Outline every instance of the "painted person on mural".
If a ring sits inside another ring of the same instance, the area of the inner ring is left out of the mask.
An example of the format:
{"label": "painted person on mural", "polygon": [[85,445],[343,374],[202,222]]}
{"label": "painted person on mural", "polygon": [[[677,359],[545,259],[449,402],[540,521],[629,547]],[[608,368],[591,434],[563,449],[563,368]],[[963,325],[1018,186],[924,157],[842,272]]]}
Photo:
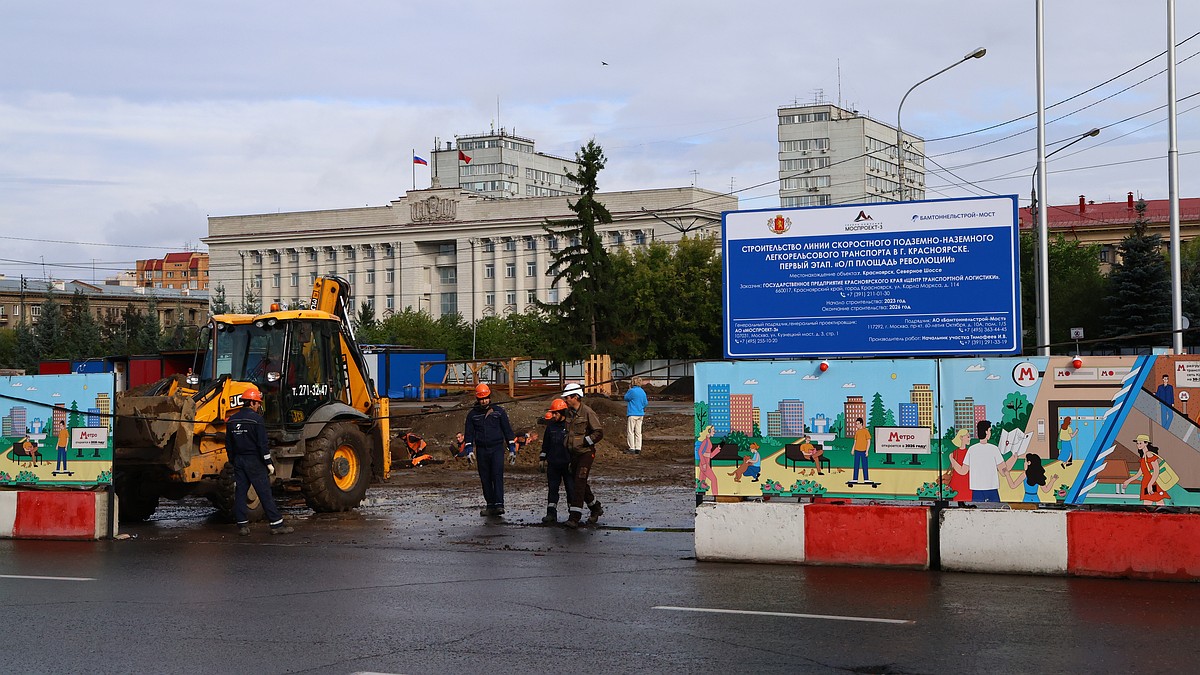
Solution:
{"label": "painted person on mural", "polygon": [[862,417],[857,417],[856,422],[858,426],[855,432],[852,451],[853,461],[853,481],[858,482],[860,465],[862,470],[863,482],[870,482],[869,473],[868,454],[872,437]]}
{"label": "painted person on mural", "polygon": [[[961,474],[952,468],[949,472],[947,478],[947,486],[956,493],[954,499],[961,504],[972,501],[972,495],[970,487],[969,476],[965,474]],[[969,428],[961,428],[956,433],[952,441],[954,448],[950,453],[949,458],[952,467],[955,463],[962,464],[965,459],[971,435]]]}
{"label": "painted person on mural", "polygon": [[1053,492],[1055,483],[1059,477],[1057,473],[1047,478],[1040,455],[1033,453],[1024,455],[1025,467],[1020,472],[1006,472],[1006,478],[1011,488],[1016,488],[1023,485],[1023,503],[1039,503],[1041,499],[1038,492],[1049,494]]}
{"label": "painted person on mural", "polygon": [[1164,429],[1169,429],[1174,417],[1173,405],[1175,394],[1173,386],[1169,382],[1169,376],[1165,374],[1162,377],[1162,383],[1156,389],[1155,395],[1162,403],[1160,410],[1160,421]]}
{"label": "painted person on mural", "polygon": [[972,494],[972,502],[1000,502],[999,489],[999,480],[1001,475],[1006,475],[1011,469],[1017,458],[1016,452],[1007,461],[998,447],[989,442],[992,424],[986,420],[980,420],[977,424],[977,437],[980,441],[969,448],[962,463],[957,462],[951,455],[951,464],[955,472],[969,477],[969,483]]}
{"label": "painted person on mural", "polygon": [[717,485],[717,477],[712,467],[711,460],[718,453],[711,440],[715,432],[715,428],[711,424],[701,430],[696,447],[696,458],[698,469],[698,480],[702,482],[707,481],[709,495],[718,496]]}
{"label": "painted person on mural", "polygon": [[1152,505],[1167,499],[1169,495],[1159,484],[1159,475],[1163,468],[1163,463],[1158,453],[1158,448],[1151,443],[1149,435],[1141,434],[1135,437],[1135,444],[1139,458],[1139,470],[1121,485],[1121,493],[1134,481],[1140,479],[1139,497],[1145,505]]}

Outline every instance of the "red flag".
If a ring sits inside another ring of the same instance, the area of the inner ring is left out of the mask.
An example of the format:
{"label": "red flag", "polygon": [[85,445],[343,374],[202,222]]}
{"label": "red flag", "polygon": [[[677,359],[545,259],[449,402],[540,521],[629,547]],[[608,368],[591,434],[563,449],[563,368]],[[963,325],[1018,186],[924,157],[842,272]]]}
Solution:
{"label": "red flag", "polygon": [[459,160],[464,162],[468,164],[470,163],[472,158],[464,153],[462,150],[458,150],[458,156]]}

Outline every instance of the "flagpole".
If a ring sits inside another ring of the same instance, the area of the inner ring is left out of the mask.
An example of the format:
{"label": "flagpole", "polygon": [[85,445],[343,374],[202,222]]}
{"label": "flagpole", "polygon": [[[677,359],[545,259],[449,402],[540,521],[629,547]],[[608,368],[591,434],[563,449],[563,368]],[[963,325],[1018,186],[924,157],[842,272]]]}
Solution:
{"label": "flagpole", "polygon": [[411,161],[412,171],[412,190],[415,191],[415,166],[416,164],[415,159],[416,157],[415,152],[415,148],[413,148],[411,153],[412,155]]}

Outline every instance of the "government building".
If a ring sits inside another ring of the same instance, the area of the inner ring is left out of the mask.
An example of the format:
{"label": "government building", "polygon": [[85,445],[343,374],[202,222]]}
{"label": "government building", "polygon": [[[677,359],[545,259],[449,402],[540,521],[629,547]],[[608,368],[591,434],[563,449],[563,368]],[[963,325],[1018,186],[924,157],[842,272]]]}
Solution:
{"label": "government building", "polygon": [[[571,220],[576,216],[567,206],[574,196],[551,196],[498,199],[460,186],[440,187],[436,185],[427,190],[413,190],[383,206],[318,211],[209,217],[209,234],[204,240],[210,257],[210,289],[223,287],[230,302],[236,306],[248,288],[268,307],[271,303],[297,307],[308,302],[315,277],[335,273],[351,282],[355,312],[365,300],[380,318],[407,309],[429,312],[434,318],[459,313],[469,322],[486,316],[523,312],[537,301],[556,304],[570,292],[562,283],[552,286],[553,276],[546,274],[554,253],[572,242],[548,234],[543,228],[545,221]],[[721,213],[739,207],[735,196],[690,187],[599,193],[596,198],[610,210],[614,223],[598,227],[608,250],[644,246],[655,241],[676,242],[683,236],[720,236]],[[504,163],[481,152],[471,162]]]}

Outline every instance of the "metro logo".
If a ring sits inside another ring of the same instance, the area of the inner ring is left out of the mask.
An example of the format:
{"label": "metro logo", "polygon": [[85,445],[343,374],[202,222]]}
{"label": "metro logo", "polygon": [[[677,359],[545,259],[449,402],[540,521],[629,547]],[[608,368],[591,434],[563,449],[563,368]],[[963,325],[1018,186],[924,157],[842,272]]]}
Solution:
{"label": "metro logo", "polygon": [[902,434],[894,431],[888,434],[888,442],[911,441],[916,440],[916,436],[913,434]]}
{"label": "metro logo", "polygon": [[1029,362],[1022,362],[1013,367],[1012,378],[1017,385],[1023,387],[1028,387],[1037,383],[1040,374],[1037,367],[1033,364]]}

